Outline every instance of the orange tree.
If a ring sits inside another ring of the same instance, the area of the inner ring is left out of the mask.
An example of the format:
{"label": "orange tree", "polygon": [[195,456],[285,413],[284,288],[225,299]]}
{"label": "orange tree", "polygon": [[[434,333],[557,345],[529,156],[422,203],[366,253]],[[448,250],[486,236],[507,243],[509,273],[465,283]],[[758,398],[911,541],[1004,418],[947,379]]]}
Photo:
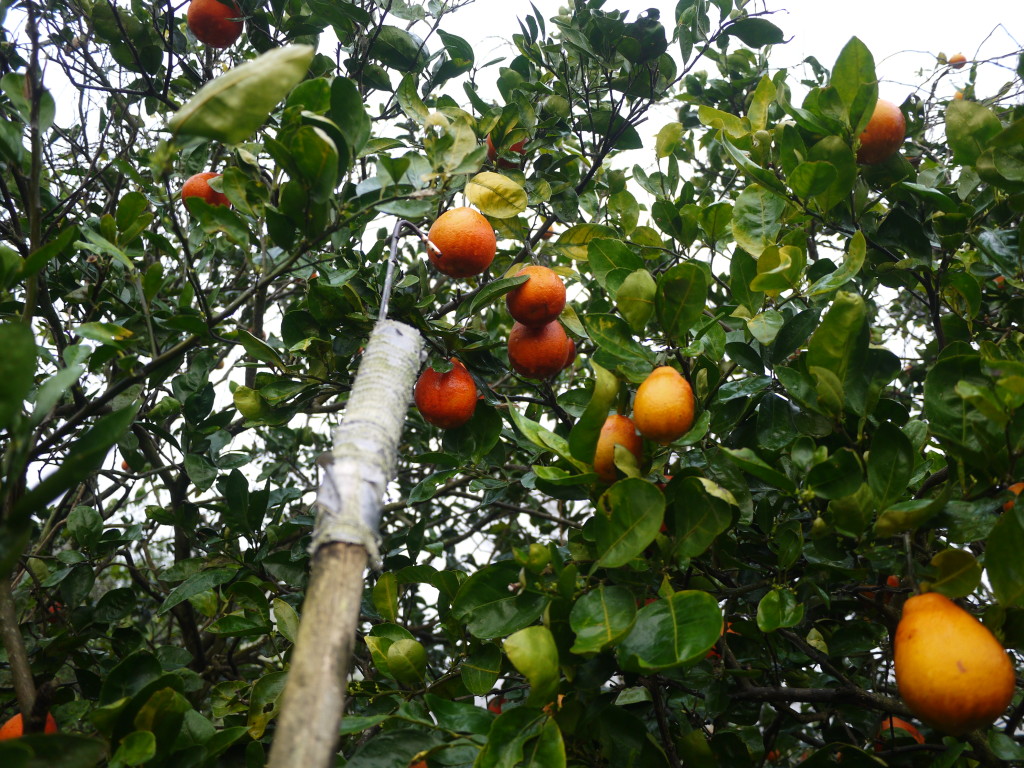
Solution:
{"label": "orange tree", "polygon": [[[1024,259],[1019,231],[1024,194],[1020,50],[999,58],[1008,85],[990,96],[973,85],[986,61],[972,61],[963,100],[911,97],[900,106],[908,135],[896,155],[858,166],[858,143],[879,95],[872,54],[858,40],[809,62],[806,80],[769,64],[785,32],[742,2],[681,0],[669,19],[573,0],[555,16],[525,12],[506,59],[479,62],[470,41],[447,31],[450,5],[362,0],[238,0],[245,34],[227,50],[206,48],[188,31],[184,4],[141,0],[22,0],[6,3],[0,59],[0,437],[3,451],[0,520],[0,707],[24,714],[28,736],[0,743],[2,765],[263,765],[273,737],[307,583],[318,468],[379,310],[419,330],[437,372],[464,363],[482,396],[467,423],[442,433],[410,408],[382,516],[378,567],[367,574],[337,754],[346,766],[753,766],[771,762],[852,765],[993,765],[1022,758],[1020,692],[992,724],[954,738],[912,716],[894,686],[892,640],[904,599],[923,587],[956,599],[1015,654],[1024,647],[1024,508],[1006,488],[1024,476]],[[548,381],[528,380],[509,369],[506,301],[525,263],[550,266],[569,286],[560,320],[579,355]],[[592,469],[597,437],[609,413],[629,416],[635,388],[663,364],[686,376],[696,401],[693,426],[674,442],[612,452],[617,482],[604,483]],[[488,216],[498,251],[483,275],[452,278],[435,271],[419,236],[444,210],[470,205]],[[203,171],[230,206],[180,196],[183,181]],[[51,711],[61,732],[38,736]],[[894,715],[918,730],[883,728]]]}

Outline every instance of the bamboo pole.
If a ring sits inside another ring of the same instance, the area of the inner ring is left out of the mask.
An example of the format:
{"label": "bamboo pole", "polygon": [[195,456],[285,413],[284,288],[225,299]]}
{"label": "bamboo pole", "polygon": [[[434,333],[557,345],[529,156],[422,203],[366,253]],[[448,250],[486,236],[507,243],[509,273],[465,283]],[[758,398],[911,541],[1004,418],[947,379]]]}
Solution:
{"label": "bamboo pole", "polygon": [[367,561],[375,562],[382,499],[388,483],[394,476],[400,439],[415,377],[421,364],[422,338],[413,327],[384,319],[377,324],[367,344],[342,421],[334,435],[334,447],[317,496],[318,513],[313,540],[312,573],[269,760],[269,768],[328,768],[334,765],[348,673],[355,640]]}

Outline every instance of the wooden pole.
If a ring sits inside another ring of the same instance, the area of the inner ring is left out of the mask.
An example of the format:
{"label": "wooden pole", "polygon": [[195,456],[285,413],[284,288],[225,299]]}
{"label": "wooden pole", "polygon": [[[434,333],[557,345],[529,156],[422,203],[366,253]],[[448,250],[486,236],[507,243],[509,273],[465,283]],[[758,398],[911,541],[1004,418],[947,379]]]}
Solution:
{"label": "wooden pole", "polygon": [[333,768],[364,583],[363,572],[367,563],[377,561],[377,540],[383,495],[396,470],[397,451],[415,378],[421,364],[422,340],[417,330],[396,321],[380,320],[369,338],[350,396],[342,422],[334,434],[334,447],[317,496],[318,515],[313,535],[311,576],[269,760],[269,768]]}

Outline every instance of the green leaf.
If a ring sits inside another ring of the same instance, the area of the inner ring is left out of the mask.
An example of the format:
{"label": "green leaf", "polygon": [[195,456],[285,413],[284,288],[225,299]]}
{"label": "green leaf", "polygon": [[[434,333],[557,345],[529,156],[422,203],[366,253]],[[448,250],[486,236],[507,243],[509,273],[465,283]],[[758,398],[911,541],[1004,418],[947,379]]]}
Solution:
{"label": "green leaf", "polygon": [[683,263],[668,270],[659,278],[655,304],[656,312],[663,331],[676,342],[682,342],[686,334],[703,313],[707,301],[708,287],[706,273],[694,263]]}
{"label": "green leaf", "polygon": [[754,17],[747,17],[739,19],[725,27],[723,35],[736,37],[749,47],[756,48],[783,43],[785,39],[782,30],[766,19]]}
{"label": "green leaf", "polygon": [[593,461],[600,432],[618,393],[620,382],[613,374],[594,362],[589,361],[596,378],[591,398],[584,411],[571,430],[569,437],[569,445],[572,456],[579,461],[588,464]]}
{"label": "green leaf", "polygon": [[244,329],[238,329],[224,334],[224,337],[240,344],[253,359],[266,363],[283,371],[286,370],[286,365],[276,350],[263,341]]}
{"label": "green leaf", "polygon": [[558,724],[538,709],[531,707],[523,706],[509,709],[495,719],[488,734],[486,742],[473,763],[474,768],[565,768],[566,762],[564,745]]}
{"label": "green leaf", "polygon": [[519,566],[513,561],[504,561],[482,568],[463,582],[452,604],[452,612],[455,618],[466,623],[467,630],[476,637],[486,639],[505,636],[532,623],[542,612],[548,601],[546,596],[526,591],[521,591],[519,587]]}
{"label": "green leaf", "polygon": [[798,602],[795,593],[790,589],[774,588],[767,593],[758,604],[757,613],[757,624],[760,630],[765,633],[797,625],[802,621],[804,613],[804,606]]}
{"label": "green leaf", "polygon": [[833,272],[815,281],[807,291],[807,296],[814,296],[830,292],[839,288],[857,275],[863,266],[866,255],[866,241],[862,232],[858,230],[850,240],[848,252],[845,254],[843,264]]}
{"label": "green leaf", "polygon": [[815,464],[807,474],[807,485],[819,497],[829,499],[839,499],[855,493],[860,487],[863,481],[863,470],[855,452],[847,448],[841,448],[835,452],[826,460]]}
{"label": "green leaf", "polygon": [[749,286],[756,291],[763,291],[773,296],[797,286],[803,278],[806,256],[802,248],[795,246],[786,245],[766,247],[757,261],[757,275]]}
{"label": "green leaf", "polygon": [[785,322],[783,315],[776,310],[772,309],[758,314],[748,320],[746,324],[748,329],[755,339],[764,346],[768,346],[772,344]]}
{"label": "green leaf", "polygon": [[570,614],[570,625],[576,637],[570,652],[581,655],[598,653],[619,641],[632,627],[636,612],[635,596],[625,587],[599,585],[597,588],[585,594],[576,601]]}
{"label": "green leaf", "polygon": [[939,512],[946,503],[947,499],[942,496],[932,499],[914,499],[894,504],[888,507],[879,517],[874,526],[874,534],[880,537],[891,536],[906,531],[915,529]]}
{"label": "green leaf", "polygon": [[316,50],[311,45],[290,45],[271,50],[248,62],[236,67],[206,84],[170,120],[168,124],[173,136],[200,136],[227,144],[236,144],[245,141],[264,123],[271,112],[293,87],[305,77]]}
{"label": "green leaf", "polygon": [[986,540],[985,559],[985,568],[995,596],[1001,606],[1008,607],[1020,605],[1024,596],[1024,558],[1020,557],[1024,549],[1024,504],[1016,503],[1010,510],[1002,514]]}
{"label": "green leaf", "polygon": [[940,552],[932,558],[931,565],[937,569],[936,577],[929,582],[929,590],[939,592],[952,599],[965,597],[973,592],[980,584],[983,568],[972,553],[962,550],[950,548]]}
{"label": "green leaf", "polygon": [[635,340],[629,328],[623,319],[617,316],[609,314],[592,313],[584,316],[584,324],[588,335],[600,350],[618,359],[630,362],[646,363],[649,359],[649,351]]}
{"label": "green leaf", "polygon": [[878,82],[873,57],[869,49],[856,37],[852,37],[841,51],[833,68],[830,84],[837,92],[847,111],[848,123],[854,135],[860,135],[872,115],[878,96]]}
{"label": "green leaf", "polygon": [[653,541],[659,530],[664,518],[665,500],[660,491],[652,484],[640,478],[627,478],[613,484],[598,500],[599,509],[594,518],[597,548],[599,556],[596,566],[613,567],[624,565],[639,555]]}
{"label": "green leaf", "polygon": [[299,625],[299,618],[294,608],[288,603],[280,598],[275,598],[273,601],[274,616],[277,629],[286,639],[293,643],[296,641]]}
{"label": "green leaf", "polygon": [[462,303],[456,313],[456,318],[470,317],[475,315],[498,298],[508,293],[516,287],[530,279],[527,275],[496,279],[488,283],[477,292],[470,301]]}
{"label": "green leaf", "polygon": [[196,595],[231,581],[237,573],[237,569],[221,568],[204,570],[189,577],[181,584],[176,587],[168,594],[158,612],[164,613],[180,603]]}
{"label": "green leaf", "polygon": [[759,257],[766,247],[776,243],[776,238],[782,226],[782,217],[787,207],[786,201],[758,184],[752,184],[743,190],[736,198],[732,212],[732,234],[737,244],[755,258]]}
{"label": "green leaf", "polygon": [[125,433],[136,416],[139,406],[134,405],[103,416],[83,435],[75,440],[68,454],[59,468],[47,476],[18,500],[11,513],[12,519],[20,519],[32,514],[37,514],[54,498],[86,478],[106,457],[110,449]]}
{"label": "green leaf", "polygon": [[263,676],[254,684],[251,692],[247,723],[248,732],[252,738],[257,740],[261,738],[265,732],[268,724],[276,717],[280,708],[280,696],[283,691],[287,676],[287,671],[277,671]]}
{"label": "green leaf", "polygon": [[723,447],[722,452],[732,461],[744,470],[772,486],[791,493],[795,491],[796,487],[792,480],[765,462],[749,448],[731,449]]}
{"label": "green leaf", "polygon": [[0,325],[0,350],[4,350],[0,357],[0,427],[9,427],[17,415],[21,413],[23,403],[33,387],[37,361],[36,343],[31,328],[26,324],[18,322],[5,322]]}
{"label": "green leaf", "polygon": [[808,345],[807,362],[808,367],[821,367],[833,373],[840,382],[844,382],[858,346],[857,340],[864,328],[866,312],[863,298],[856,294],[839,292]]}
{"label": "green leaf", "polygon": [[516,632],[505,639],[503,646],[506,655],[519,672],[525,676],[530,686],[530,691],[527,701],[527,706],[539,706],[553,700],[557,691],[560,677],[558,652],[552,632],[546,626],[530,626]]}
{"label": "green leaf", "polygon": [[[719,535],[729,528],[732,522],[732,514],[725,496],[731,499],[731,494],[705,478],[687,477],[670,483],[666,490],[674,520],[675,550],[681,557],[694,558],[705,552]],[[708,483],[717,495],[709,494]]]}
{"label": "green leaf", "polygon": [[896,500],[905,493],[914,468],[914,452],[909,440],[899,428],[889,423],[884,423],[879,426],[872,440],[870,453],[867,465],[868,482],[880,506],[884,507]]}
{"label": "green leaf", "polygon": [[157,747],[156,736],[152,731],[143,730],[130,733],[122,739],[112,759],[114,763],[132,766],[140,765],[148,761],[155,756]]}
{"label": "green leaf", "polygon": [[486,643],[470,653],[460,666],[462,680],[468,690],[475,695],[481,696],[490,692],[501,673],[502,661],[501,652],[497,646],[491,643]]}
{"label": "green leaf", "polygon": [[438,726],[448,730],[463,733],[486,734],[490,728],[494,719],[494,715],[470,702],[451,701],[431,693],[425,693],[424,702],[435,716]]}
{"label": "green leaf", "polygon": [[962,165],[973,165],[993,138],[1002,132],[1003,128],[1001,121],[990,109],[974,101],[964,99],[950,101],[945,114],[946,136],[954,155],[954,160]]}
{"label": "green leaf", "polygon": [[643,259],[625,244],[618,240],[598,238],[588,241],[588,263],[599,284],[614,294],[630,274],[638,270],[646,271],[644,267]]}
{"label": "green leaf", "polygon": [[615,293],[616,306],[633,331],[637,333],[642,333],[654,312],[657,283],[647,269],[641,268],[627,275]]}
{"label": "green leaf", "polygon": [[813,162],[827,162],[835,171],[835,179],[825,190],[814,195],[812,200],[823,211],[829,211],[847,199],[856,181],[858,173],[855,156],[850,146],[839,136],[833,135],[825,138],[813,145],[809,150],[808,159]]}
{"label": "green leaf", "polygon": [[372,593],[373,603],[381,617],[392,623],[397,621],[398,611],[398,577],[396,573],[390,571],[381,574],[373,588]]}
{"label": "green leaf", "polygon": [[527,194],[521,185],[504,175],[489,171],[485,171],[476,175],[466,183],[464,190],[467,199],[484,214],[499,219],[506,219],[514,217],[526,210],[528,202]]}
{"label": "green leaf", "polygon": [[619,659],[625,669],[640,672],[664,670],[702,659],[718,640],[723,627],[723,616],[716,600],[710,593],[694,590],[685,590],[643,607],[637,614],[633,628],[618,646]]}

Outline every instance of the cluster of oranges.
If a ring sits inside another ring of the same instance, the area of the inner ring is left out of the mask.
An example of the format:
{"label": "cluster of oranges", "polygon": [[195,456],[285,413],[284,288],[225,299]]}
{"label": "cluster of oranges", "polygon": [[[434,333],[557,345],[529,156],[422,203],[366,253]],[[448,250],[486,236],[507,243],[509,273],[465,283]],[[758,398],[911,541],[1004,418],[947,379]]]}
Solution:
{"label": "cluster of oranges", "polygon": [[615,446],[620,445],[631,453],[638,462],[643,458],[643,444],[641,436],[666,446],[690,430],[694,422],[695,402],[692,390],[687,380],[671,366],[662,366],[655,369],[638,388],[633,405],[633,418],[618,414],[608,416],[600,432],[593,464],[594,470],[604,482],[614,482],[617,476],[614,458]]}
{"label": "cluster of oranges", "polygon": [[[0,741],[18,738],[22,736],[24,732],[24,726],[22,714],[19,712],[5,722],[0,728]],[[49,734],[56,733],[58,729],[57,723],[51,713],[47,713],[44,726],[44,733]]]}
{"label": "cluster of oranges", "polygon": [[[575,343],[569,338],[558,319],[566,304],[566,290],[561,278],[550,268],[531,264],[519,270],[516,275],[528,278],[506,295],[506,305],[515,322],[508,340],[508,355],[512,367],[523,376],[536,379],[548,379],[569,365],[575,357]],[[472,208],[462,207],[449,210],[437,218],[428,231],[428,257],[438,272],[453,277],[467,277],[480,274],[490,266],[496,252],[496,238],[493,228],[484,216]],[[467,423],[474,413],[478,396],[472,377],[461,362],[454,360],[452,370],[442,374],[431,368],[423,373],[416,385],[414,399],[425,421],[445,429],[454,428]]]}

